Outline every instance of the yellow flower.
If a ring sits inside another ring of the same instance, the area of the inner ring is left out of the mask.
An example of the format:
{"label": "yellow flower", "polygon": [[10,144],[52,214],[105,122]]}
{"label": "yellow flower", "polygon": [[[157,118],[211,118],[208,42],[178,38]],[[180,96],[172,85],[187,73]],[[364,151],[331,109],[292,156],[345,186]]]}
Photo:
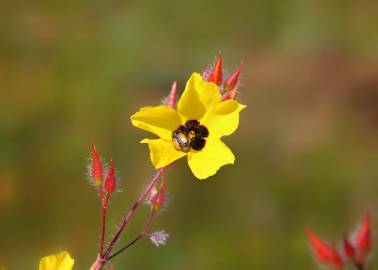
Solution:
{"label": "yellow flower", "polygon": [[233,100],[222,101],[220,90],[216,84],[203,80],[200,74],[194,72],[188,81],[185,89],[177,105],[177,110],[167,106],[145,107],[141,108],[138,112],[131,116],[131,122],[135,126],[155,134],[161,138],[157,139],[145,139],[140,142],[149,144],[151,162],[157,169],[165,166],[182,157],[187,156],[188,163],[194,175],[200,179],[204,179],[215,174],[221,166],[234,163],[235,158],[231,150],[221,141],[221,137],[232,134],[237,128],[239,123],[239,113],[245,106]]}
{"label": "yellow flower", "polygon": [[44,257],[40,260],[39,270],[71,270],[74,264],[74,261],[66,250],[56,255],[52,255]]}

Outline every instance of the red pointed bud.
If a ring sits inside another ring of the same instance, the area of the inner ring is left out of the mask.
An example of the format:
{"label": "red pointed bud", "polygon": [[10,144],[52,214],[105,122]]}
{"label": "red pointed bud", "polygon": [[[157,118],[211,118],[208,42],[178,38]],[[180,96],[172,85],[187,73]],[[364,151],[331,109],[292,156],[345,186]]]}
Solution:
{"label": "red pointed bud", "polygon": [[115,191],[116,189],[116,180],[115,173],[114,164],[113,160],[110,160],[110,162],[109,171],[106,179],[105,180],[104,187],[105,189],[108,193],[109,194]]}
{"label": "red pointed bud", "polygon": [[151,205],[152,205],[152,202],[156,196],[158,192],[158,188],[156,184],[152,187],[152,188],[147,196],[147,203]]}
{"label": "red pointed bud", "polygon": [[156,209],[160,209],[165,206],[164,205],[166,200],[166,190],[167,192],[166,182],[164,178],[161,183],[160,188],[155,200],[154,205]]}
{"label": "red pointed bud", "polygon": [[231,90],[237,85],[239,81],[239,77],[241,72],[242,67],[243,69],[243,64],[241,64],[227,79],[224,84],[224,88],[226,91],[230,91]]}
{"label": "red pointed bud", "polygon": [[338,252],[334,247],[327,243],[319,239],[311,230],[307,230],[307,234],[310,241],[312,247],[319,262],[332,265],[335,269],[340,269],[343,265],[343,261],[339,253]]}
{"label": "red pointed bud", "polygon": [[238,94],[238,90],[239,86],[237,84],[231,91],[227,91],[226,93],[222,95],[222,101],[224,101],[230,99],[235,99],[237,94]]}
{"label": "red pointed bud", "polygon": [[91,145],[92,155],[91,172],[91,176],[97,186],[99,186],[102,184],[103,178],[103,168],[101,160],[98,154],[94,145],[94,144]]}
{"label": "red pointed bud", "polygon": [[167,106],[173,108],[176,106],[177,100],[177,81],[174,81],[171,88],[169,95],[167,99]]}
{"label": "red pointed bud", "polygon": [[356,259],[360,264],[364,261],[366,254],[370,251],[372,244],[372,239],[370,223],[370,215],[368,211],[366,211],[362,222],[357,229],[355,236],[354,242],[354,246],[357,254],[356,255]]}
{"label": "red pointed bud", "polygon": [[353,260],[355,256],[355,252],[354,248],[351,244],[347,237],[344,234],[343,239],[343,250],[345,255],[348,259],[352,259]]}
{"label": "red pointed bud", "polygon": [[221,54],[219,54],[216,62],[212,71],[209,76],[208,80],[209,82],[213,82],[219,86],[222,82],[222,58]]}
{"label": "red pointed bud", "polygon": [[166,181],[164,178],[161,183],[159,188],[156,187],[158,186],[154,186],[152,190],[150,192],[147,198],[148,202],[151,206],[152,210],[156,211],[164,207],[166,199],[166,193],[167,189],[166,185]]}

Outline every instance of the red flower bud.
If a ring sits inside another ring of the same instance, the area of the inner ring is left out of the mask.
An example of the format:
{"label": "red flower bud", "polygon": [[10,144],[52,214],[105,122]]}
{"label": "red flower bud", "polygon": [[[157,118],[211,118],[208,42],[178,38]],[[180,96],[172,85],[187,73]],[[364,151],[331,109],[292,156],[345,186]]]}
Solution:
{"label": "red flower bud", "polygon": [[177,83],[178,82],[174,81],[171,88],[169,95],[167,99],[167,104],[165,104],[169,107],[174,108],[176,104],[177,100]]}
{"label": "red flower bud", "polygon": [[230,99],[235,99],[236,96],[238,92],[238,85],[236,85],[231,91],[227,91],[226,93],[222,95],[222,101],[224,101]]}
{"label": "red flower bud", "polygon": [[224,88],[226,91],[230,91],[231,90],[236,86],[239,81],[239,78],[243,64],[241,64],[227,79],[224,84]]}
{"label": "red flower bud", "polygon": [[113,160],[110,160],[110,165],[108,175],[105,181],[104,186],[104,187],[108,193],[109,194],[115,191],[116,187],[116,179],[115,175],[114,164]]}
{"label": "red flower bud", "polygon": [[356,250],[357,255],[356,258],[357,262],[361,263],[364,261],[366,254],[370,251],[372,244],[372,240],[370,224],[370,215],[368,211],[366,211],[362,222],[357,229],[355,236],[354,242],[354,246]]}
{"label": "red flower bud", "polygon": [[355,252],[354,248],[351,244],[346,236],[343,236],[343,250],[346,257],[353,260],[355,256]]}
{"label": "red flower bud", "polygon": [[216,62],[211,73],[210,74],[208,80],[209,82],[213,82],[219,86],[222,82],[222,58],[221,54],[219,54]]}
{"label": "red flower bud", "polygon": [[146,198],[147,199],[147,203],[151,205],[152,205],[152,202],[156,196],[158,192],[158,188],[157,188],[156,184],[155,184],[150,191]]}
{"label": "red flower bud", "polygon": [[340,269],[343,265],[343,261],[340,255],[336,249],[329,244],[319,239],[311,230],[307,230],[307,234],[310,240],[312,247],[319,262],[328,264],[332,265],[335,269]]}
{"label": "red flower bud", "polygon": [[155,207],[155,208],[159,209],[163,207],[166,199],[166,190],[167,192],[166,182],[164,178],[163,181],[161,183],[159,191],[157,195],[154,203]]}
{"label": "red flower bud", "polygon": [[166,181],[164,178],[161,183],[159,188],[158,189],[155,185],[153,188],[150,192],[147,198],[148,202],[153,210],[156,211],[160,209],[165,206],[164,205],[166,200],[166,193],[167,189],[166,185]]}
{"label": "red flower bud", "polygon": [[92,153],[91,174],[91,176],[97,186],[100,186],[102,182],[103,178],[103,169],[101,160],[98,154],[94,145],[94,144],[91,145]]}

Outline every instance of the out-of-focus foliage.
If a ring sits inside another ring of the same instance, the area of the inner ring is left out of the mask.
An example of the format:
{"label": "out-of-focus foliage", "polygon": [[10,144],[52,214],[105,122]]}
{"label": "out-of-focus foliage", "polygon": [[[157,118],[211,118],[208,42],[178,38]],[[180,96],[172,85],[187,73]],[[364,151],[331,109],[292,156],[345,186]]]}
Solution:
{"label": "out-of-focus foliage", "polygon": [[[100,210],[94,189],[89,187],[85,178],[87,158],[90,154],[90,143],[94,143],[106,159],[112,157],[122,176],[122,193],[115,197],[110,206],[109,231],[114,231],[119,221],[153,173],[146,146],[137,142],[147,134],[130,126],[129,116],[141,106],[157,104],[166,95],[173,80],[178,80],[180,90],[191,72],[200,71],[220,50],[223,54],[225,67],[235,68],[241,58],[245,64],[240,100],[249,107],[242,112],[240,127],[236,134],[225,140],[237,157],[236,165],[222,168],[216,176],[206,181],[198,181],[191,174],[184,161],[180,161],[168,175],[168,187],[171,204],[155,223],[154,228],[167,230],[173,236],[164,248],[157,249],[145,240],[116,261],[116,269],[293,269],[316,269],[309,252],[305,229],[309,226],[328,239],[335,238],[362,215],[364,209],[368,206],[374,219],[378,209],[378,1],[293,1],[253,1],[62,1],[9,1],[0,5],[0,263],[10,269],[34,269],[41,256],[67,249],[75,259],[76,269],[87,269],[95,258],[99,238]],[[130,225],[129,238],[139,229],[148,211],[147,206]]]}

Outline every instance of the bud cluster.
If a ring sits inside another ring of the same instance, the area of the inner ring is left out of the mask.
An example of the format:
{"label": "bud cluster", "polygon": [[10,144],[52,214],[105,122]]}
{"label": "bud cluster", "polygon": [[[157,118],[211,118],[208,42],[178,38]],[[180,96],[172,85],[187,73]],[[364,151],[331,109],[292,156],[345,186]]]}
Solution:
{"label": "bud cluster", "polygon": [[91,182],[97,187],[100,192],[101,199],[103,199],[103,191],[105,190],[107,195],[109,195],[117,190],[117,183],[118,179],[116,176],[115,171],[114,164],[113,160],[110,160],[110,164],[108,168],[104,165],[94,145],[92,143],[91,148],[92,154],[92,158],[89,167],[89,171]]}
{"label": "bud cluster", "polygon": [[222,100],[233,99],[236,97],[240,83],[239,79],[241,71],[243,67],[243,64],[240,64],[231,74],[227,74],[227,73],[222,67],[222,58],[221,54],[219,54],[214,64],[206,66],[204,71],[202,75],[203,79],[207,81],[212,82],[219,86],[222,96]]}
{"label": "bud cluster", "polygon": [[330,265],[335,269],[341,269],[348,261],[353,263],[358,269],[364,269],[364,264],[365,266],[367,256],[371,250],[372,246],[372,240],[370,220],[370,216],[368,211],[366,211],[361,224],[360,223],[355,232],[353,233],[351,238],[345,235],[343,236],[341,248],[337,249],[332,245],[318,238],[311,230],[307,230],[307,234],[315,254],[315,256],[319,263]]}
{"label": "bud cluster", "polygon": [[[164,231],[158,231],[148,234],[149,228],[156,213],[164,207],[167,201],[166,196],[167,191],[166,180],[164,174],[164,170],[161,170],[158,177],[156,177],[144,191],[145,195],[136,201],[127,216],[127,219],[124,219],[125,225],[131,219],[139,205],[142,204],[144,197],[151,208],[151,211],[147,222],[139,235],[135,239],[125,246],[112,254],[110,254],[114,244],[114,240],[110,243],[108,247],[105,246],[105,229],[108,205],[111,194],[117,190],[118,186],[118,178],[116,174],[113,160],[111,159],[108,166],[104,165],[94,145],[92,143],[91,148],[92,155],[88,169],[88,172],[91,184],[95,186],[99,192],[100,199],[102,204],[102,214],[101,235],[101,239],[98,257],[94,265],[95,269],[101,269],[105,263],[134,244],[135,242],[148,236],[154,245],[158,246],[165,245],[170,235]],[[174,82],[169,99],[173,104],[175,97],[175,84]],[[119,235],[122,230],[119,230],[113,239],[118,239]]]}
{"label": "bud cluster", "polygon": [[[220,92],[222,95],[222,100],[235,99],[240,85],[240,74],[244,64],[240,64],[232,73],[230,73],[224,70],[222,66],[222,58],[221,54],[219,54],[214,64],[204,66],[206,67],[202,74],[202,78],[206,81],[215,83],[219,88]],[[163,104],[169,106],[167,107],[175,108],[177,101],[177,83],[175,80],[172,85],[168,96],[163,99],[162,102]]]}

